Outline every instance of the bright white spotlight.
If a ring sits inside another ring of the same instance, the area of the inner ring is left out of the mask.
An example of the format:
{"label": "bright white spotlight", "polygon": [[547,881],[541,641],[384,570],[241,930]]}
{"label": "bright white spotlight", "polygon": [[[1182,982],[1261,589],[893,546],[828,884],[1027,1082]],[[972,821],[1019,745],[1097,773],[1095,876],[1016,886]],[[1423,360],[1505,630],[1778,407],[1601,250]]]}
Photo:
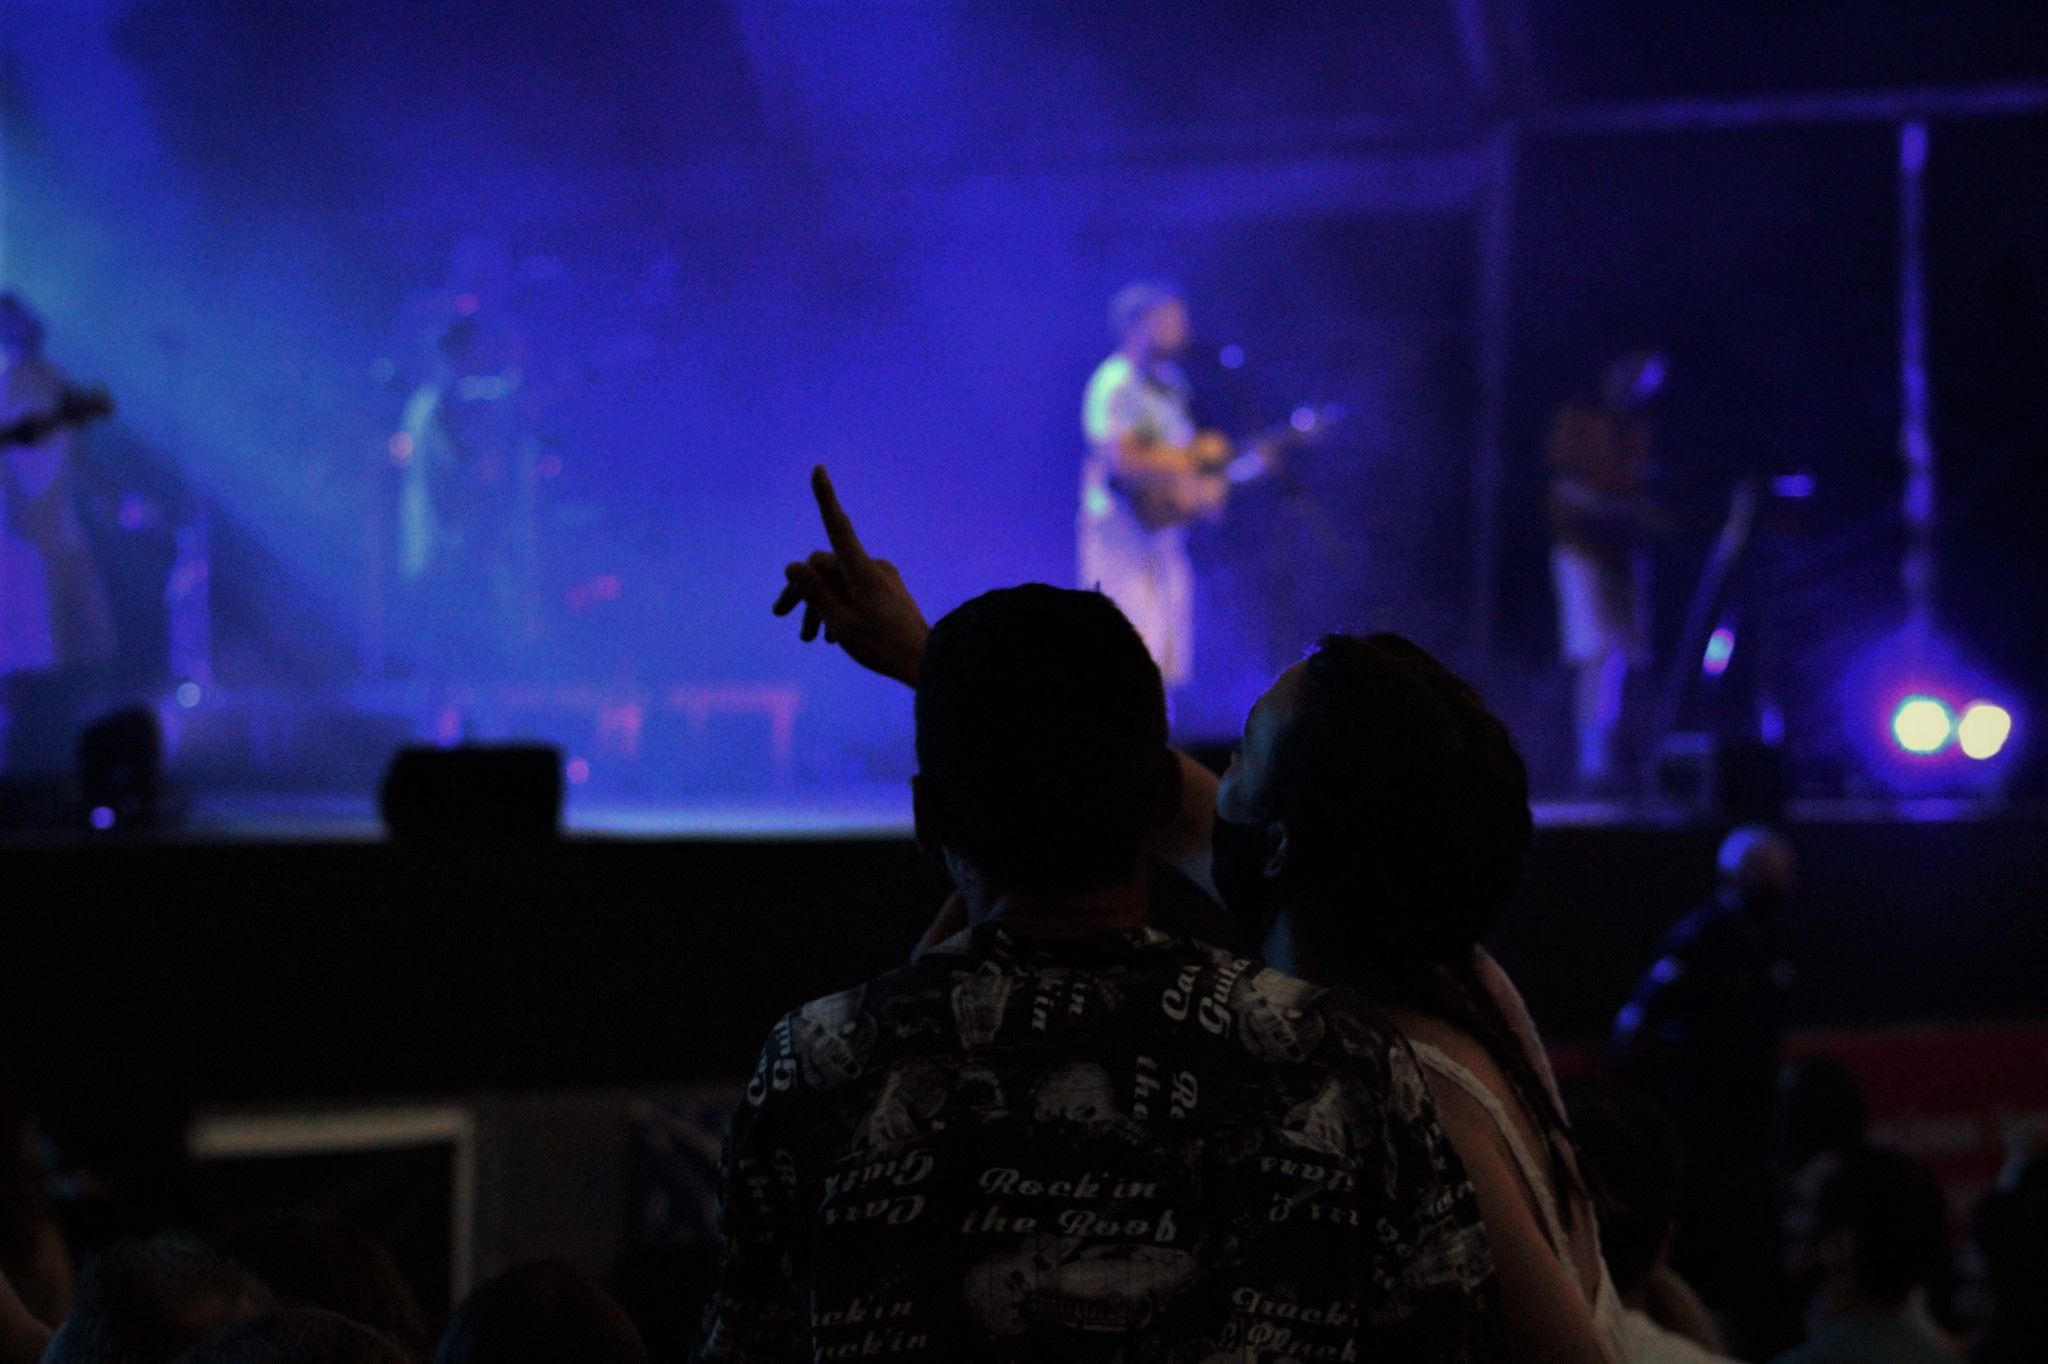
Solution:
{"label": "bright white spotlight", "polygon": [[2010,713],[2004,708],[1990,702],[1978,701],[1970,704],[1963,712],[1956,726],[1956,735],[1960,749],[1970,758],[1984,760],[1994,757],[2002,750],[2011,735],[2013,723]]}
{"label": "bright white spotlight", "polygon": [[1955,726],[1952,713],[1947,705],[1935,698],[1923,695],[1914,695],[1904,699],[1894,711],[1891,726],[1894,738],[1901,749],[1914,755],[1931,755],[1941,750],[1953,736]]}

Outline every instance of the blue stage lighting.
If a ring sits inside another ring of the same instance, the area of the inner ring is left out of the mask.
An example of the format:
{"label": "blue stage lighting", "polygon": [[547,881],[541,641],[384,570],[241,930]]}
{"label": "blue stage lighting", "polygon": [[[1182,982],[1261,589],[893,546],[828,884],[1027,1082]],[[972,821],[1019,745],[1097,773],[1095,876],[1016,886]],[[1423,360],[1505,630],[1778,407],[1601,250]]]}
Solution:
{"label": "blue stage lighting", "polygon": [[1903,699],[1893,712],[1891,723],[1892,734],[1899,747],[1909,754],[1932,755],[1942,750],[1954,736],[1955,724],[1953,714],[1946,704],[1931,696],[1916,694]]}
{"label": "blue stage lighting", "polygon": [[1988,760],[2002,751],[2011,735],[2013,726],[2012,716],[2005,708],[1989,702],[1975,701],[1965,708],[1956,726],[1956,737],[1961,751],[1971,759]]}

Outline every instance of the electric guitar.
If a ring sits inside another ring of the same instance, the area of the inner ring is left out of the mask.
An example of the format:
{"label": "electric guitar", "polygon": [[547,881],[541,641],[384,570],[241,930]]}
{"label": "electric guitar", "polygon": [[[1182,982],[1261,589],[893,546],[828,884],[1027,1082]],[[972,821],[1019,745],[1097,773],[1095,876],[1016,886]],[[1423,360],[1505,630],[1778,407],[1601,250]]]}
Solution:
{"label": "electric guitar", "polygon": [[1234,445],[1221,433],[1212,430],[1200,432],[1183,452],[1187,457],[1184,467],[1115,475],[1110,485],[1148,531],[1157,531],[1211,517],[1220,512],[1231,487],[1256,481],[1276,473],[1284,456],[1317,443],[1347,412],[1341,404],[1330,403],[1296,409],[1289,420]]}

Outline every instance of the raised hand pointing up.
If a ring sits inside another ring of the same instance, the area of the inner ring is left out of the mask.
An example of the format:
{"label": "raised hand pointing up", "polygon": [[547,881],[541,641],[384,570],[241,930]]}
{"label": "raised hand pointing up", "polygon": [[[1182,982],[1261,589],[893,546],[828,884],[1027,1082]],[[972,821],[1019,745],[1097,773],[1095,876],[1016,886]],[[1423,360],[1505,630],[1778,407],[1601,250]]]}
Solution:
{"label": "raised hand pointing up", "polygon": [[828,643],[837,643],[852,659],[872,671],[915,686],[930,628],[894,564],[869,555],[841,504],[826,469],[821,464],[812,470],[812,486],[830,547],[785,566],[786,582],[773,607],[776,616],[789,615],[800,602],[805,607],[799,637],[808,642],[822,631]]}

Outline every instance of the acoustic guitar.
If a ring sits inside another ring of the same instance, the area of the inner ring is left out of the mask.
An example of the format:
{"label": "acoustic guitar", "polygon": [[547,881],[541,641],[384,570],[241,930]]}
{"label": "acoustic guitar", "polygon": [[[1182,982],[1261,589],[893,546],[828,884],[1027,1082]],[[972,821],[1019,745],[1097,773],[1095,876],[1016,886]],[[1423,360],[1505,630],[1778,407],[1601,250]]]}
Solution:
{"label": "acoustic guitar", "polygon": [[1296,409],[1287,422],[1256,434],[1234,445],[1221,432],[1203,431],[1181,452],[1187,457],[1182,467],[1116,475],[1109,484],[1147,530],[1157,531],[1208,518],[1221,510],[1231,487],[1251,483],[1275,474],[1285,456],[1318,443],[1346,414],[1341,404],[1328,403]]}

